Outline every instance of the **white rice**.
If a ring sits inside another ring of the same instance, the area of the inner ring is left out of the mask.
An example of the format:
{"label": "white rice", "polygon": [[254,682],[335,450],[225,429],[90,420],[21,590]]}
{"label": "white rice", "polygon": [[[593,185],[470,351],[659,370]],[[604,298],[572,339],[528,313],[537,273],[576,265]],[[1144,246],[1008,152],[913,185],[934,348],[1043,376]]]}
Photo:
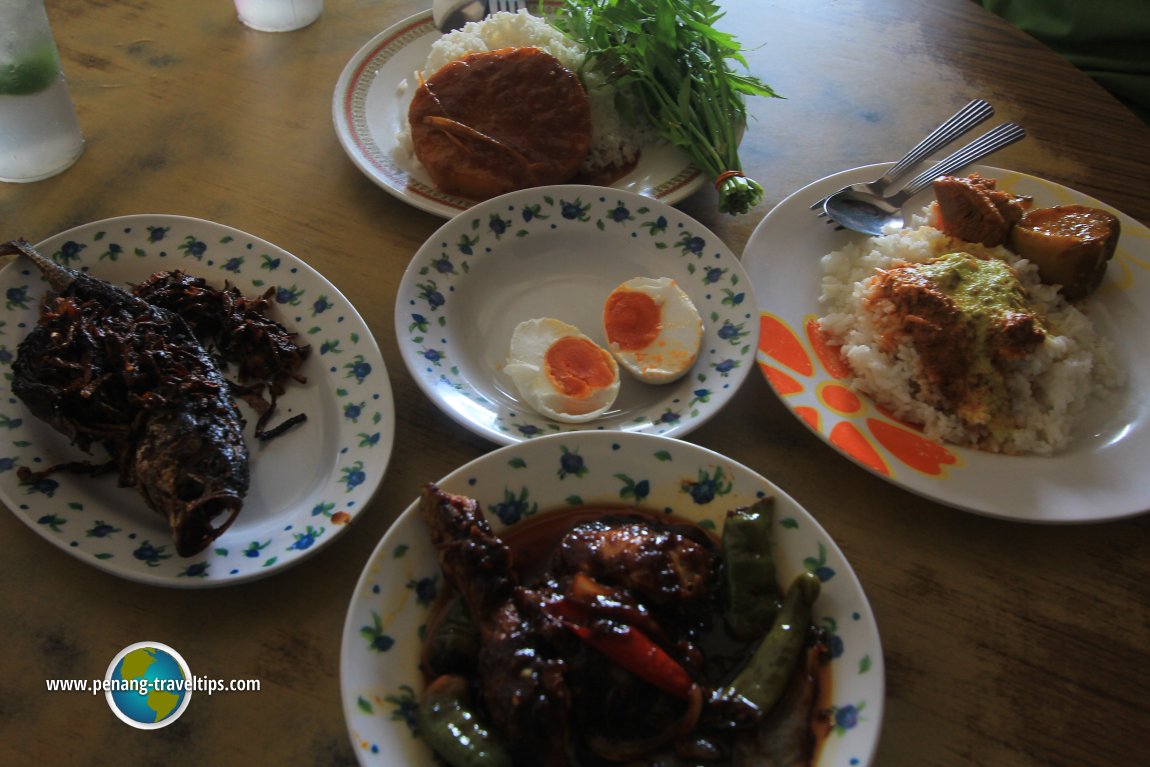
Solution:
{"label": "white rice", "polygon": [[[589,172],[614,166],[624,166],[634,161],[642,145],[652,140],[650,128],[625,123],[615,108],[616,89],[605,81],[601,74],[593,72],[579,72],[587,53],[584,47],[561,33],[547,22],[525,10],[514,13],[499,12],[446,34],[434,42],[422,72],[425,79],[448,63],[470,53],[489,51],[509,47],[535,47],[551,54],[567,68],[579,74],[587,91],[591,114],[591,144],[582,169]],[[397,136],[400,145],[414,161],[414,157],[409,128],[404,120],[404,126]],[[418,82],[418,74],[413,79]]]}
{"label": "white rice", "polygon": [[[1114,359],[1112,343],[1097,333],[1089,316],[1063,299],[1058,288],[1040,283],[1035,266],[1002,247],[990,248],[956,241],[925,223],[926,217],[918,217],[905,229],[865,240],[822,257],[821,327],[835,343],[842,343],[842,354],[854,374],[853,386],[902,420],[922,425],[926,437],[997,452],[1048,455],[1068,446],[1075,423],[1093,396],[1102,396],[1122,384],[1123,375]],[[866,308],[867,285],[877,269],[924,261],[954,251],[993,255],[1014,266],[1033,303],[1047,316],[1050,328],[1044,343],[1026,358],[1010,364],[1005,376],[1013,423],[1003,439],[990,438],[985,430],[924,402],[916,352],[906,343],[890,354],[882,350],[872,317]]]}

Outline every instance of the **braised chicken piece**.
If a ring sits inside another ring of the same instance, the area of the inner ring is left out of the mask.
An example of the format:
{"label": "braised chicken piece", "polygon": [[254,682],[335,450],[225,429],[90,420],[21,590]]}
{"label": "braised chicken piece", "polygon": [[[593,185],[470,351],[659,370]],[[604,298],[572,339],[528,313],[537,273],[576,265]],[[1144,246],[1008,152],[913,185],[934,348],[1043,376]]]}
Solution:
{"label": "braised chicken piece", "polygon": [[937,201],[937,228],[952,237],[966,242],[979,243],[991,247],[1007,243],[1012,228],[1030,206],[1032,199],[1011,194],[997,189],[997,181],[974,173],[966,177],[943,176],[932,184]]}
{"label": "braised chicken piece", "polygon": [[689,601],[706,596],[716,563],[714,551],[677,531],[656,529],[646,522],[636,521],[615,525],[597,521],[578,526],[565,537],[559,548],[560,567],[588,574],[599,581],[628,589],[641,598],[655,604]]}
{"label": "braised chicken piece", "polygon": [[580,79],[553,56],[537,48],[506,48],[470,54],[447,64],[421,83],[411,102],[408,116],[416,156],[441,191],[479,200],[527,187],[568,182],[579,168],[591,143],[590,105]]}
{"label": "braised chicken piece", "polygon": [[1117,247],[1120,234],[1120,221],[1107,211],[1080,205],[1068,205],[1031,209],[1032,199],[997,190],[995,180],[972,174],[967,177],[942,177],[933,183],[936,200],[936,227],[954,239],[991,246],[1005,245],[1016,254],[1036,264],[1043,283],[1061,286],[1064,297],[1072,300],[1085,297],[1097,288]]}
{"label": "braised chicken piece", "polygon": [[928,404],[962,418],[970,427],[984,429],[990,442],[1010,419],[1010,404],[1003,371],[1005,365],[1032,352],[1045,341],[1045,319],[1033,308],[1014,270],[1005,262],[954,252],[921,264],[910,264],[879,272],[870,284],[869,307],[880,332],[883,351],[895,355],[900,344],[908,344],[917,352],[921,397]]}
{"label": "braised chicken piece", "polygon": [[1064,297],[1072,300],[1087,296],[1098,287],[1116,250],[1121,230],[1119,219],[1106,211],[1080,205],[1065,205],[1028,211],[1011,231],[1010,249],[1035,264],[1044,283],[1061,285]]}
{"label": "braised chicken piece", "polygon": [[567,764],[571,695],[564,677],[565,663],[550,647],[537,628],[539,608],[520,587],[507,545],[495,535],[474,499],[446,493],[429,484],[422,491],[420,513],[430,531],[444,576],[461,597],[474,624],[478,627],[481,645],[477,664],[481,695],[490,718],[510,746],[515,764]]}

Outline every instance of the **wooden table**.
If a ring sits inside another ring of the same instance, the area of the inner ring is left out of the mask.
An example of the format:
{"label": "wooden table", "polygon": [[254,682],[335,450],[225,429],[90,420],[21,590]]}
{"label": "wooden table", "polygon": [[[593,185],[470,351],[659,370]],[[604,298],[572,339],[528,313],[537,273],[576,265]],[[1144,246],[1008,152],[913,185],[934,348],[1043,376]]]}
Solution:
{"label": "wooden table", "polygon": [[[394,293],[410,256],[443,220],[415,210],[372,184],[343,154],[331,125],[332,86],[348,58],[375,33],[428,6],[426,1],[330,0],[318,23],[291,34],[261,34],[241,27],[229,2],[52,0],[48,7],[87,141],[86,153],[72,169],[50,181],[0,187],[0,237],[37,240],[89,220],[143,212],[177,213],[222,222],[270,240],[305,259],[334,283],[362,313],[382,348],[395,393],[397,444],[382,489],[347,536],[305,563],[268,579],[226,589],[186,591],[139,585],[101,572],[49,545],[10,513],[0,515],[0,575],[7,584],[0,610],[0,764],[352,764],[355,760],[341,713],[338,674],[341,629],[351,590],[378,539],[421,485],[494,447],[449,420],[416,388],[399,355],[392,323]],[[911,495],[841,458],[798,423],[756,373],[720,415],[688,437],[763,472],[810,510],[844,549],[873,603],[885,650],[888,698],[877,765],[1125,765],[1145,762],[1145,729],[1150,720],[1150,518],[1080,526],[1031,526],[964,513]],[[742,153],[749,173],[767,187],[762,205],[737,219],[715,213],[715,193],[706,188],[680,204],[739,253],[769,209],[794,190],[831,172],[895,157],[960,104],[979,95],[1028,128],[1031,137],[996,156],[994,163],[1053,179],[1103,200],[1143,222],[1150,222],[1150,129],[1069,64],[968,0],[730,0],[724,26],[738,33],[754,71],[787,99],[755,102]],[[261,679],[260,693],[221,695],[194,704],[177,724],[151,734],[130,729],[92,696],[46,693],[46,678],[100,678],[112,656],[130,643],[156,637],[176,637],[179,651],[225,676]]]}

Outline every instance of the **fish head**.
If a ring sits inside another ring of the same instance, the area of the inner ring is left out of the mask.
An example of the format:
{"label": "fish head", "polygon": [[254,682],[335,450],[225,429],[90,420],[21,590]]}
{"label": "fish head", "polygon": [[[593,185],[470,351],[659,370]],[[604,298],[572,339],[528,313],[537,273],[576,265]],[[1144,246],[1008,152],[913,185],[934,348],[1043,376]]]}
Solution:
{"label": "fish head", "polygon": [[167,518],[178,553],[185,557],[199,553],[226,531],[241,510],[249,484],[247,450],[241,435],[185,411],[159,414],[137,449],[135,464],[136,486],[151,506]]}

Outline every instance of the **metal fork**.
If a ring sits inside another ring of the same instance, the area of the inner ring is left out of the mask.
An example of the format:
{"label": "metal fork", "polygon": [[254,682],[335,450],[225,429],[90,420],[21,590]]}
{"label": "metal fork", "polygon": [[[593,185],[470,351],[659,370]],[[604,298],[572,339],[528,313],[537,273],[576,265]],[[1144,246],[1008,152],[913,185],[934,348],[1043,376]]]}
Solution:
{"label": "metal fork", "polygon": [[[914,166],[937,150],[963,135],[993,115],[995,109],[983,99],[974,99],[937,127],[880,177],[870,182],[862,182],[846,186],[832,194],[838,194],[850,191],[871,194],[882,197],[888,187],[911,171]],[[810,208],[818,211],[817,215],[825,216],[824,204],[831,195],[827,195],[813,203]]]}
{"label": "metal fork", "polygon": [[528,9],[528,0],[489,0],[488,7],[489,14],[500,12],[509,12],[514,13],[524,9]]}
{"label": "metal fork", "polygon": [[910,181],[897,193],[886,198],[878,197],[862,199],[868,195],[863,194],[853,197],[851,193],[834,201],[839,203],[833,211],[828,208],[828,223],[872,235],[881,234],[885,225],[892,224],[900,228],[903,224],[902,206],[917,194],[932,184],[936,178],[956,172],[1025,137],[1026,133],[1023,128],[1013,123],[1005,123],[993,129],[924,171]]}

